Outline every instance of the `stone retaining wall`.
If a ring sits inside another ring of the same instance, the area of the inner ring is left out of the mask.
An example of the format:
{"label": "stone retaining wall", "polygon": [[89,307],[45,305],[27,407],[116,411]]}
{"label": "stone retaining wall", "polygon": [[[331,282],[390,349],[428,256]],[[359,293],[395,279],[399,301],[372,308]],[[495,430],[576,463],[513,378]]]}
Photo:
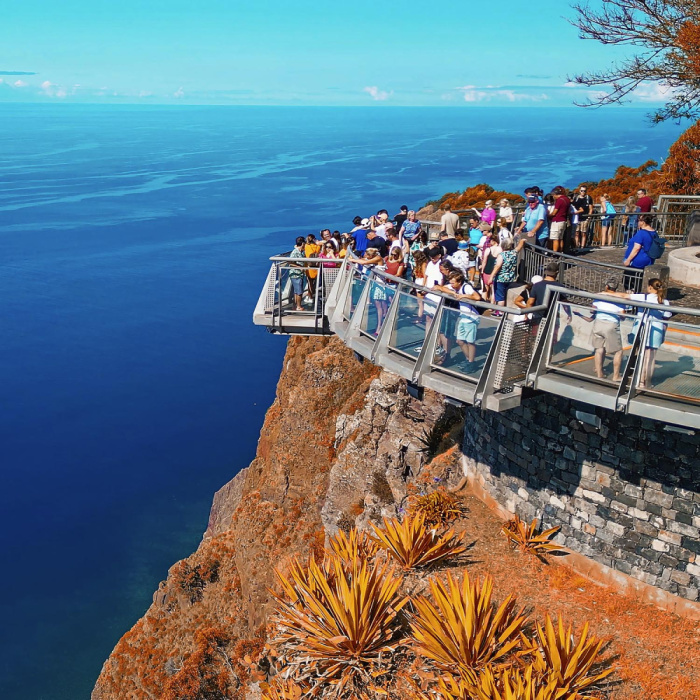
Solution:
{"label": "stone retaining wall", "polygon": [[556,540],[568,548],[635,579],[694,602],[700,598],[700,434],[648,420],[613,412],[549,395],[525,399],[520,407],[501,414],[467,407],[463,450],[470,478],[478,480],[481,488],[501,506],[529,521],[537,516],[544,527],[562,526]]}

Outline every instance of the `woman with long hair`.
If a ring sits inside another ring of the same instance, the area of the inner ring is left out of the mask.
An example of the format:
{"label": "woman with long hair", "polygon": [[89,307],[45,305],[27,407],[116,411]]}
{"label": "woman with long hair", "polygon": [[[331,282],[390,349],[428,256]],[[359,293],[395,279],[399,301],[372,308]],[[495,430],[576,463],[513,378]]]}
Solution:
{"label": "woman with long hair", "polygon": [[603,194],[600,198],[601,209],[603,216],[601,223],[601,247],[610,246],[612,245],[612,232],[614,219],[617,213],[613,204],[611,203],[609,195]]}
{"label": "woman with long hair", "polygon": [[494,235],[490,236],[483,250],[480,272],[482,287],[482,296],[491,303],[493,303],[493,298],[492,277],[498,255],[502,252],[498,239],[498,235]]}

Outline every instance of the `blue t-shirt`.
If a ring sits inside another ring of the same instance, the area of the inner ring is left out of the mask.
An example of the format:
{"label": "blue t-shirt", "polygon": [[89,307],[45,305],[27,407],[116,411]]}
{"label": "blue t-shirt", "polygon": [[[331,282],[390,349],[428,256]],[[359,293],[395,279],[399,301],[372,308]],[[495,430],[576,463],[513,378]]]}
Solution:
{"label": "blue t-shirt", "polygon": [[367,230],[363,229],[356,229],[352,234],[355,240],[355,251],[357,252],[364,253],[367,248]]}
{"label": "blue t-shirt", "polygon": [[472,245],[478,246],[484,233],[477,227],[469,230],[469,243]]}
{"label": "blue t-shirt", "polygon": [[628,258],[635,244],[640,244],[641,248],[636,255],[630,262],[630,267],[640,269],[653,264],[653,260],[649,257],[648,252],[652,243],[654,232],[641,229],[639,229],[629,240],[624,259]]}
{"label": "blue t-shirt", "polygon": [[548,229],[547,224],[547,213],[543,204],[539,204],[534,208],[528,206],[523,213],[523,219],[525,223],[525,230],[530,233],[536,226],[538,221],[542,221],[544,222],[538,231],[537,234],[538,239],[544,237],[543,229]]}

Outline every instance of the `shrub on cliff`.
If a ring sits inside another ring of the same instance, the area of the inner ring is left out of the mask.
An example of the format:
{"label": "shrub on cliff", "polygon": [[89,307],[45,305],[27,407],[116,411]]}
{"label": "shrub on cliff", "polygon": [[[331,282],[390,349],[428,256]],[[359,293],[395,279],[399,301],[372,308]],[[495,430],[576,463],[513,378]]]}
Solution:
{"label": "shrub on cliff", "polygon": [[467,188],[462,192],[447,193],[439,199],[429,203],[435,205],[438,209],[442,209],[444,205],[449,204],[453,211],[460,210],[469,209],[473,207],[482,208],[487,200],[492,199],[496,205],[499,200],[504,198],[510,200],[512,204],[524,203],[524,198],[517,194],[496,190],[488,184],[482,183]]}

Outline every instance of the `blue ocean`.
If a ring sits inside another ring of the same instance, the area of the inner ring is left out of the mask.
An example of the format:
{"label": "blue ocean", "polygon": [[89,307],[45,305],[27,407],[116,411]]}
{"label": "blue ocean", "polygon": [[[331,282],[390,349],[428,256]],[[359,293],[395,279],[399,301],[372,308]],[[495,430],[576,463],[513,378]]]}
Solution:
{"label": "blue ocean", "polygon": [[416,209],[435,196],[481,182],[518,192],[535,183],[545,188],[611,175],[619,164],[637,165],[650,158],[662,159],[682,128],[674,125],[651,127],[638,109],[599,111],[511,108],[319,108],[64,106],[2,104],[0,108],[0,298],[2,302],[0,356],[0,532],[4,572],[0,584],[0,697],[4,700],[87,700],[104,660],[124,632],[142,615],[171,564],[195,550],[204,530],[213,493],[252,459],[265,412],[273,398],[286,342],[252,326],[251,316],[271,255],[290,248],[294,236],[325,228],[349,230],[354,215],[367,215],[385,206],[392,214],[403,204]]}

